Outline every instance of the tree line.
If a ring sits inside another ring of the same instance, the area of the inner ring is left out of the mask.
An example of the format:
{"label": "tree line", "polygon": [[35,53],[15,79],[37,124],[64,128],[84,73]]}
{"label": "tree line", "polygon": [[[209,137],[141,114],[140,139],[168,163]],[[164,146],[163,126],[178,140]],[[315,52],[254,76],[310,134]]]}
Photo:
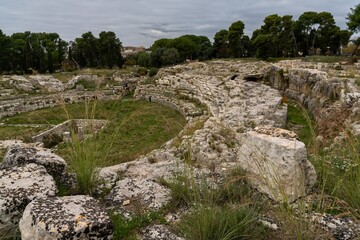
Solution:
{"label": "tree line", "polygon": [[73,41],[67,42],[61,39],[58,33],[33,33],[28,31],[23,33],[15,33],[10,36],[6,36],[0,29],[0,72],[10,72],[23,74],[36,72],[43,73],[47,72],[52,73],[56,70],[60,69],[67,70],[71,70],[84,67],[111,68],[115,66],[122,67],[123,61],[121,54],[121,43],[114,32],[101,32],[98,38],[94,36],[91,32],[84,33],[81,37],[77,38]]}
{"label": "tree line", "polygon": [[[160,67],[190,60],[205,60],[213,58],[230,58],[253,57],[265,59],[271,57],[294,57],[312,55],[340,55],[341,47],[347,45],[352,34],[360,32],[360,3],[348,12],[347,20],[348,30],[343,30],[336,26],[333,15],[328,12],[305,12],[295,21],[291,15],[280,16],[276,13],[265,17],[262,26],[253,32],[251,38],[244,34],[245,24],[240,20],[231,24],[228,29],[222,29],[215,34],[213,44],[207,36],[185,35],[172,39],[163,38],[155,41],[149,50],[123,59],[121,53],[122,43],[113,31],[102,31],[97,38],[90,32],[86,32],[73,41],[67,42],[61,39],[58,33],[34,33],[30,32],[18,33],[7,36],[0,30],[0,72],[29,73],[36,71],[42,73],[47,72],[51,73],[58,69],[69,70],[86,67],[101,68],[112,68],[116,66],[121,68],[124,63],[136,64],[145,67]],[[354,40],[355,52],[360,44],[360,37]]]}
{"label": "tree line", "polygon": [[[335,23],[333,15],[328,12],[305,12],[295,21],[291,15],[280,16],[277,14],[270,15],[265,18],[261,27],[253,32],[251,38],[244,34],[245,24],[241,21],[237,21],[231,24],[228,29],[222,29],[215,34],[213,44],[206,36],[184,35],[174,39],[163,38],[155,41],[151,47],[148,53],[143,52],[129,57],[128,62],[146,67],[152,66],[157,67],[183,62],[187,59],[192,60],[196,59],[201,61],[213,58],[230,58],[253,57],[264,59],[271,58],[295,57],[313,55],[341,55],[341,47],[347,45],[353,33],[360,32],[360,3],[351,9],[347,17],[347,21],[348,29],[340,29]],[[353,53],[355,52],[360,44],[360,37],[353,41],[356,47]]]}

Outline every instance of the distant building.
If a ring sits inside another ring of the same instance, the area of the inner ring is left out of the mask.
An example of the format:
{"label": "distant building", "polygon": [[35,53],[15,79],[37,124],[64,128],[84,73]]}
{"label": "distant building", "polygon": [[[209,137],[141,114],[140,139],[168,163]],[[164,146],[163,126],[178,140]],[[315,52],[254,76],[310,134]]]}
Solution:
{"label": "distant building", "polygon": [[121,53],[123,57],[127,57],[127,56],[136,54],[141,52],[146,51],[146,48],[142,46],[138,47],[128,46],[126,46],[121,49]]}

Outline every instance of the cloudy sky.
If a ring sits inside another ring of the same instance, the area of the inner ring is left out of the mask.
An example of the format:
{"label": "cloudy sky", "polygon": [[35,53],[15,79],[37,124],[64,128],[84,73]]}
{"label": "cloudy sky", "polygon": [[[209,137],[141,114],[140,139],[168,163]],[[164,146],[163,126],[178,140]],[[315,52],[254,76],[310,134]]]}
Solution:
{"label": "cloudy sky", "polygon": [[212,40],[215,33],[222,29],[226,29],[234,22],[241,19],[245,24],[245,33],[251,37],[252,31],[260,27],[264,18],[270,14],[291,15],[296,19],[302,13],[306,11],[327,11],[333,14],[338,26],[345,29],[346,16],[350,9],[360,2],[356,0],[0,0],[0,28],[5,34],[10,35],[15,32],[31,31],[36,32],[58,32],[62,38],[68,41],[73,40],[84,32],[91,31],[97,36],[100,31],[114,31],[125,46],[149,46],[158,38],[171,38],[186,34],[206,35]]}

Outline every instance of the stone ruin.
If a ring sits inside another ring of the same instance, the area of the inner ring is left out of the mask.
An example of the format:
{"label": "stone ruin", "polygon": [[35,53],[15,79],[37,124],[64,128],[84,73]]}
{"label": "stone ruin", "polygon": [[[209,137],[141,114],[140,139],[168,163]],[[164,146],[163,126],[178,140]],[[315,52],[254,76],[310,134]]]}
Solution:
{"label": "stone ruin", "polygon": [[[296,134],[284,129],[287,116],[287,107],[284,96],[298,101],[306,107],[317,117],[335,106],[346,105],[350,112],[345,124],[356,133],[359,107],[359,94],[353,78],[343,77],[338,65],[319,63],[305,63],[298,61],[284,61],[274,64],[262,62],[220,61],[213,61],[205,63],[193,63],[160,69],[154,80],[136,83],[135,98],[159,103],[176,109],[189,121],[178,136],[152,152],[133,161],[100,169],[101,186],[111,190],[104,198],[108,208],[116,208],[124,217],[131,217],[138,211],[157,210],[166,205],[171,198],[170,190],[158,182],[159,178],[169,178],[186,167],[184,163],[184,156],[196,166],[195,175],[211,176],[215,174],[225,175],[227,171],[240,166],[247,171],[250,181],[256,189],[278,202],[292,202],[308,193],[317,180],[314,168],[308,160],[305,145],[299,141]],[[56,197],[56,188],[53,179],[66,174],[66,163],[57,156],[42,148],[21,144],[10,146],[0,167],[0,221],[0,230],[16,228],[20,220],[20,229],[23,239],[46,238],[66,238],[77,239],[92,236],[97,240],[96,229],[103,234],[101,238],[111,238],[113,227],[104,209],[96,200],[86,196]],[[141,231],[140,239],[159,239],[151,236],[162,236],[161,239],[180,239],[162,225],[154,225]],[[95,219],[92,214],[102,216]],[[38,186],[37,182],[46,183]],[[54,215],[53,210],[61,215]],[[173,217],[167,216],[170,222]],[[22,184],[25,178],[27,184]]]}
{"label": "stone ruin", "polygon": [[45,146],[46,148],[50,148],[59,143],[63,141],[67,142],[71,141],[71,134],[73,133],[78,135],[79,140],[85,140],[85,134],[95,134],[104,127],[108,124],[108,120],[92,119],[70,119],[47,130],[37,135],[32,137],[32,141],[36,143],[39,146]]}

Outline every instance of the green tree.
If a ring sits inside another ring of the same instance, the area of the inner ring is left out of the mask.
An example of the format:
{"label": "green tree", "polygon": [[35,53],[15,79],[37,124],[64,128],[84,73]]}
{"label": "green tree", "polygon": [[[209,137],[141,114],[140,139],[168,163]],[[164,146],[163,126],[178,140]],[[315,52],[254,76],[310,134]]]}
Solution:
{"label": "green tree", "polygon": [[229,53],[228,36],[228,30],[223,29],[216,33],[214,37],[214,53],[215,57],[220,58],[225,58],[229,57]]}
{"label": "green tree", "polygon": [[344,33],[340,32],[340,28],[335,25],[335,21],[332,14],[328,12],[304,12],[299,18],[296,24],[296,29],[299,45],[304,54],[305,55],[312,54],[316,54],[315,49],[320,48],[323,54],[330,51],[334,53],[338,52],[342,41],[346,40]]}
{"label": "green tree", "polygon": [[243,55],[243,49],[241,45],[241,40],[242,38],[245,25],[244,24],[242,21],[239,21],[232,23],[230,27],[229,26],[228,36],[229,46],[231,50],[231,55],[234,57],[242,57]]}
{"label": "green tree", "polygon": [[0,29],[0,73],[1,73],[5,71],[9,71],[12,69],[11,62],[11,39],[8,35],[7,37]]}
{"label": "green tree", "polygon": [[[350,11],[347,16],[347,23],[348,29],[354,33],[359,33],[360,31],[360,3],[353,8],[350,9]],[[355,39],[353,41],[356,46],[356,47],[353,52],[352,55],[354,55],[360,45],[360,39],[359,37]]]}
{"label": "green tree", "polygon": [[75,59],[79,64],[82,67],[96,67],[100,66],[100,63],[98,58],[99,56],[99,41],[90,31],[85,33],[79,38],[75,38],[75,43],[72,49],[73,49],[73,55]]}
{"label": "green tree", "polygon": [[168,48],[172,47],[173,43],[173,39],[161,38],[163,39],[156,40],[152,45],[150,49],[153,51],[154,51],[159,48]]}
{"label": "green tree", "polygon": [[294,36],[292,16],[286,15],[282,17],[276,14],[267,16],[264,20],[264,25],[261,26],[261,28],[254,31],[252,39],[254,45],[256,49],[256,55],[261,58],[276,57],[284,57],[289,56],[294,54],[296,47],[296,43],[293,36]]}
{"label": "green tree", "polygon": [[101,64],[102,66],[106,66],[111,69],[115,64],[120,65],[118,64],[121,58],[121,48],[122,46],[120,40],[117,38],[115,33],[110,31],[108,32],[102,31],[99,35],[99,57],[101,60]]}
{"label": "green tree", "polygon": [[151,63],[154,67],[158,68],[162,67],[162,62],[161,58],[163,54],[166,49],[167,48],[156,48],[156,49],[152,51],[151,56]]}
{"label": "green tree", "polygon": [[165,49],[161,57],[160,58],[162,65],[162,66],[171,65],[175,64],[179,62],[180,56],[178,50],[174,48],[168,48],[170,49]]}
{"label": "green tree", "polygon": [[138,54],[136,64],[137,62],[137,65],[148,68],[149,66],[150,68],[151,62],[151,57],[149,53],[145,52],[142,52]]}

